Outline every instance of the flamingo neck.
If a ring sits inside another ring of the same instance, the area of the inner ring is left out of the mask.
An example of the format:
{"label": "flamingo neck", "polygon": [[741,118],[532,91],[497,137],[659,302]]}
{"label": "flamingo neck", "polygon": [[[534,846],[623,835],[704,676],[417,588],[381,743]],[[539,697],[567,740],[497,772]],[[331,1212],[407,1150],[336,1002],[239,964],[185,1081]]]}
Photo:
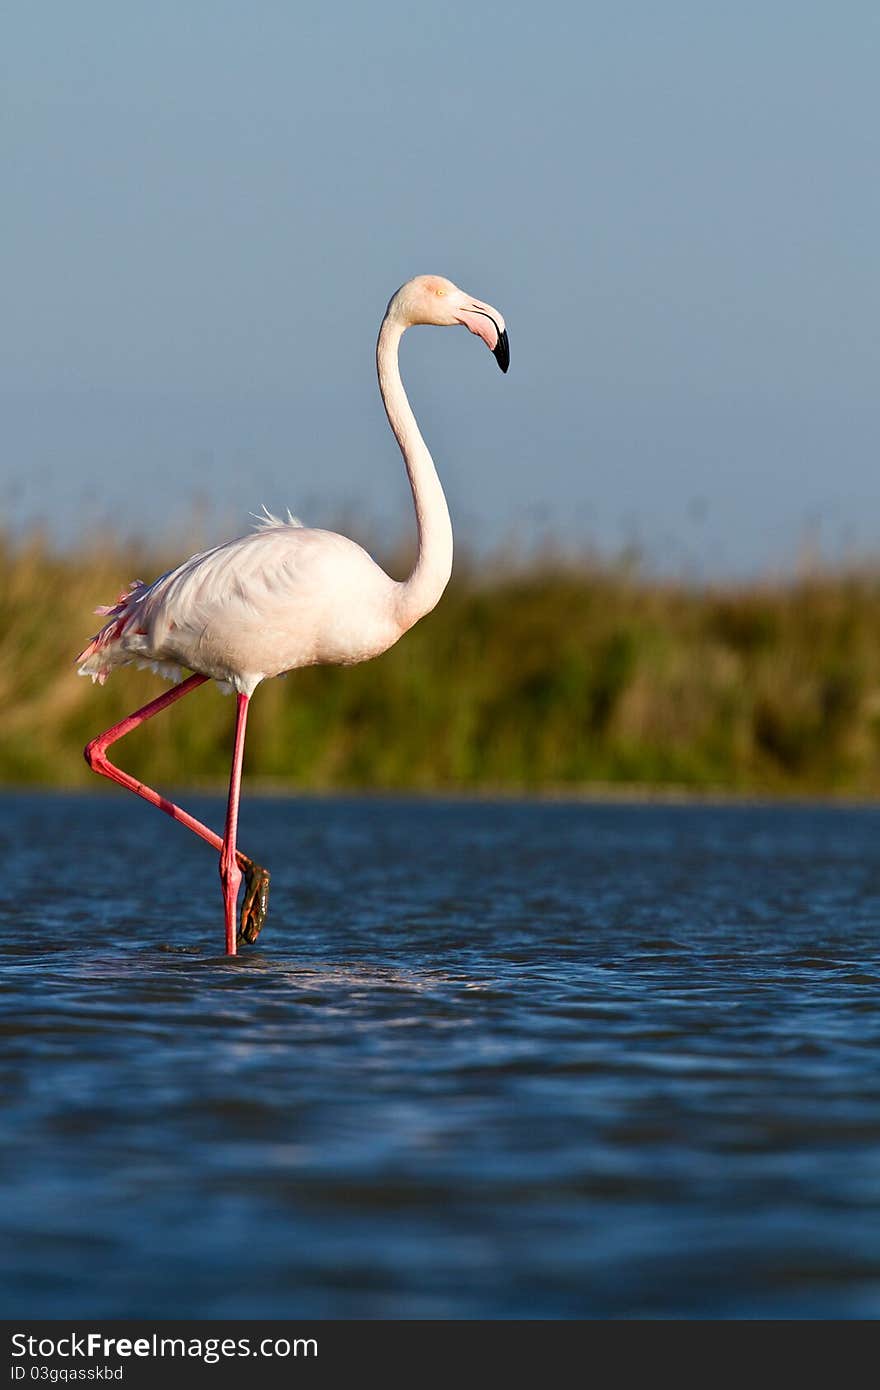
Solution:
{"label": "flamingo neck", "polygon": [[399,342],[406,328],[389,313],[382,322],[377,347],[377,366],[380,391],[389,422],[401,450],[413,496],[418,532],[418,556],[410,577],[398,586],[398,617],[403,631],[435,607],[450,578],[453,554],[453,536],[447,504],[431,455],[423,439],[406,395],[399,370],[398,356]]}

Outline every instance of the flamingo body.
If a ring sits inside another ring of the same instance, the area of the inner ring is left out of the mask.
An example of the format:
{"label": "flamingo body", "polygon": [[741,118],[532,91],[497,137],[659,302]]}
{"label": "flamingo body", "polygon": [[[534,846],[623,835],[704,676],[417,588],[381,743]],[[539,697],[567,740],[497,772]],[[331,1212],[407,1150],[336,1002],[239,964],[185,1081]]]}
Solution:
{"label": "flamingo body", "polygon": [[405,630],[398,612],[398,592],[403,586],[389,577],[358,544],[339,534],[269,517],[249,534],[201,552],[146,586],[137,581],[107,613],[108,621],[80,655],[80,672],[102,683],[114,668],[134,661],[152,666],[167,677],[179,679],[182,667],[210,677],[226,688],[250,696],[261,681],[304,666],[319,664],[353,664],[376,656],[395,643]]}

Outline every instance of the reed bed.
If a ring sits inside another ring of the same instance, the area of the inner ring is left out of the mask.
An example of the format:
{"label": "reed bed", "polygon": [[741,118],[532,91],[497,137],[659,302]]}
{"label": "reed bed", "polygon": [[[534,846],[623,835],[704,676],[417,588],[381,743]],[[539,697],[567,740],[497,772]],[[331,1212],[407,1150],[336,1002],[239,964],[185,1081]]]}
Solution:
{"label": "reed bed", "polygon": [[[384,656],[359,668],[312,668],[260,687],[252,705],[246,762],[249,777],[280,788],[538,792],[587,790],[601,784],[757,794],[880,794],[880,569],[804,573],[781,579],[702,586],[658,580],[632,564],[548,558],[527,569],[461,564],[439,607]],[[86,740],[165,687],[159,677],[133,668],[117,672],[102,689],[77,676],[72,658],[101,622],[91,615],[97,603],[111,601],[132,577],[149,579],[179,558],[107,541],[65,552],[36,534],[14,540],[0,536],[0,686],[3,712],[0,779],[11,785],[95,786],[80,754]],[[233,706],[208,685],[128,739],[118,755],[129,771],[159,784],[221,785],[226,777]]]}

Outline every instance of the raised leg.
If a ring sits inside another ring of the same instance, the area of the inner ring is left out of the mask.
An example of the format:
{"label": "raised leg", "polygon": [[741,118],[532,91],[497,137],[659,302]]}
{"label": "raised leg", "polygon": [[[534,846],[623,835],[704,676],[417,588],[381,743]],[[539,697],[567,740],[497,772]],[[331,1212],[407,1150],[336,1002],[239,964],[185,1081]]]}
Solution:
{"label": "raised leg", "polygon": [[[84,750],[85,760],[95,772],[134,792],[198,835],[219,852],[223,851],[225,841],[219,835],[180,807],[113,764],[106,756],[106,748],[204,683],[209,678],[196,673],[150,702],[92,740]],[[269,872],[236,849],[235,857],[239,869],[244,872],[246,889],[241,918],[239,941],[252,942],[256,940],[268,911]]]}
{"label": "raised leg", "polygon": [[208,678],[197,673],[156,698],[89,742],[84,751],[85,760],[94,771],[134,792],[197,834],[218,850],[222,850],[223,842],[221,837],[181,808],[112,763],[106,756],[106,749],[149,719],[204,683]]}
{"label": "raised leg", "polygon": [[240,693],[237,698],[237,711],[224,840],[220,858],[220,873],[224,896],[226,931],[226,949],[228,955],[235,955],[237,946],[235,919],[238,891],[243,876],[236,858],[236,841],[243,756],[249,697]]}

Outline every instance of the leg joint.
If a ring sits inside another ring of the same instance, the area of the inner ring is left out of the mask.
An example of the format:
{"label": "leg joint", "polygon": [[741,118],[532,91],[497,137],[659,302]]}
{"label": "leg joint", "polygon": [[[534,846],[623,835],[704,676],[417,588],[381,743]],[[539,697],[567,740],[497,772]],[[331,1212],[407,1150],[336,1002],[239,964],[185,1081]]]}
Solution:
{"label": "leg joint", "polygon": [[220,876],[223,882],[233,884],[237,889],[242,882],[243,874],[234,854],[229,856],[225,844],[220,856],[219,867]]}
{"label": "leg joint", "polygon": [[105,749],[100,737],[96,737],[87,744],[84,749],[84,758],[89,767],[94,771],[99,772],[106,764]]}

